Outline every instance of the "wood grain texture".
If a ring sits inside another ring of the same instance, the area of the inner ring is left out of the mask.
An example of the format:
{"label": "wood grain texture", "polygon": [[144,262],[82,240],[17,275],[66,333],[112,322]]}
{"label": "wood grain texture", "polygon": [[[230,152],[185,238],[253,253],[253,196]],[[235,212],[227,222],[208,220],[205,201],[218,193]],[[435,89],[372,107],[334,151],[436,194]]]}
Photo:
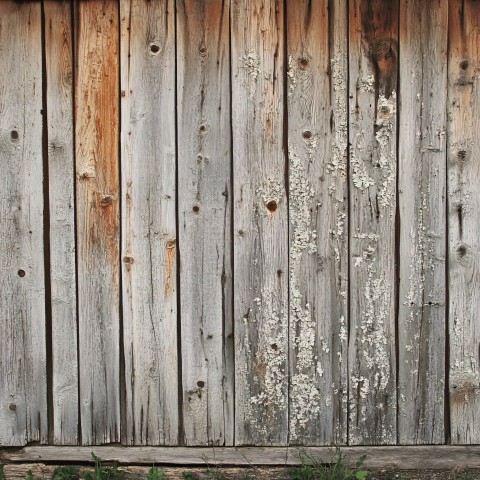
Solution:
{"label": "wood grain texture", "polygon": [[480,126],[480,3],[472,0],[450,1],[449,22],[448,114],[448,201],[449,307],[449,332],[450,358],[449,373],[451,440],[453,444],[480,443],[480,370],[479,363],[480,325],[477,318],[480,307],[479,287],[480,283],[480,222],[478,215],[480,208],[480,141],[478,137]]}
{"label": "wood grain texture", "polygon": [[440,0],[406,0],[401,2],[400,17],[400,62],[399,157],[398,187],[399,191],[400,239],[399,265],[400,271],[398,331],[399,335],[398,382],[398,440],[400,444],[437,444],[445,442],[444,413],[445,381],[445,336],[446,282],[445,267],[446,245],[446,132],[447,54],[448,4]]}
{"label": "wood grain texture", "polygon": [[232,2],[231,23],[232,53],[232,115],[234,182],[234,286],[235,352],[235,441],[237,445],[252,444],[286,444],[288,428],[288,380],[287,376],[288,342],[288,234],[285,157],[286,153],[284,126],[284,33],[283,3],[279,1],[239,0]]}
{"label": "wood grain texture", "polygon": [[351,310],[349,353],[349,444],[390,444],[396,442],[396,373],[395,350],[395,231],[397,155],[396,151],[398,46],[398,2],[389,0],[352,0],[350,4],[350,42],[349,57],[350,79],[350,198],[350,292]]}
{"label": "wood grain texture", "polygon": [[76,444],[78,440],[78,399],[77,326],[75,249],[75,220],[74,189],[75,177],[73,131],[73,111],[71,6],[70,1],[45,0],[44,4],[45,26],[46,100],[47,108],[50,234],[50,257],[52,344],[52,359],[53,373],[52,384],[54,404],[53,409],[53,441],[60,445]]}
{"label": "wood grain texture", "polygon": [[229,0],[179,0],[177,4],[178,139],[178,177],[179,243],[181,266],[180,275],[182,350],[183,416],[185,445],[233,445],[234,418],[233,413],[234,374],[231,251],[231,199],[230,65],[229,46]]}
{"label": "wood grain texture", "polygon": [[43,194],[42,127],[42,88],[41,5],[35,2],[21,3],[3,0],[0,4],[0,62],[2,69],[0,80],[0,166],[2,173],[0,177],[0,340],[0,446],[22,445],[30,441],[47,442],[45,312]]}
{"label": "wood grain texture", "polygon": [[121,54],[122,229],[123,310],[126,390],[126,444],[175,444],[178,439],[177,282],[177,252],[175,206],[175,45],[174,1],[136,1],[126,0],[121,2]]}
{"label": "wood grain texture", "polygon": [[290,314],[290,409],[289,424],[290,444],[343,444],[347,442],[348,362],[347,334],[348,322],[347,288],[348,278],[347,126],[348,122],[347,98],[347,5],[345,1],[333,2],[326,0],[315,2],[291,0],[287,2],[288,108],[290,258],[289,262]]}
{"label": "wood grain texture", "polygon": [[[152,465],[205,465],[205,456],[212,464],[245,466],[254,465],[301,465],[306,457],[328,461],[332,460],[332,447],[304,447],[300,449],[285,447],[245,447],[239,448],[219,447],[215,448],[189,447],[122,447],[118,446],[88,447],[46,447],[30,446],[18,451],[6,451],[0,459],[4,462],[62,462],[67,460],[73,462],[92,462],[92,452],[106,462],[116,461],[123,464]],[[366,455],[365,465],[368,469],[385,468],[413,470],[418,469],[436,469],[480,468],[480,446],[360,446],[358,447],[342,447],[342,455],[346,455],[346,461],[353,466],[361,455]]]}
{"label": "wood grain texture", "polygon": [[80,385],[80,402],[82,443],[89,445],[120,441],[119,352],[119,217],[118,126],[119,122],[118,101],[119,84],[118,77],[118,7],[114,2],[98,0],[78,0],[75,5],[75,50],[76,54],[75,75],[75,117],[78,289]]}

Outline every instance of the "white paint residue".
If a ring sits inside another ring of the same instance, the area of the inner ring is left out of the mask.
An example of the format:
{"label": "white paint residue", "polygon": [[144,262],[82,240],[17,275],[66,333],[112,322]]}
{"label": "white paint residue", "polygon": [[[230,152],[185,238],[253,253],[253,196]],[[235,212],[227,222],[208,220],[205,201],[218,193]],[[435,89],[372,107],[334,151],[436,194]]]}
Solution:
{"label": "white paint residue", "polygon": [[250,80],[249,92],[252,97],[255,94],[257,78],[261,72],[260,67],[260,59],[257,53],[251,50],[247,53],[238,59],[242,64],[242,66],[246,71]]}
{"label": "white paint residue", "polygon": [[291,96],[294,92],[297,82],[297,76],[295,64],[292,57],[293,56],[289,56],[288,63],[288,68],[287,73],[289,86],[289,90],[288,95]]}
{"label": "white paint residue", "polygon": [[[327,171],[331,174],[332,182],[328,192],[332,195],[335,195],[338,187],[337,182],[339,179],[342,183],[346,182],[347,176],[347,156],[348,134],[347,90],[346,65],[346,59],[344,55],[337,55],[331,61],[332,80],[334,97],[333,106],[333,118],[335,137],[332,146],[332,156],[331,161],[327,166]],[[343,195],[342,191],[339,201]]]}
{"label": "white paint residue", "polygon": [[290,178],[290,215],[293,231],[290,253],[290,335],[297,349],[295,371],[291,379],[291,396],[292,400],[290,413],[291,417],[290,426],[292,439],[297,437],[297,427],[304,428],[309,418],[320,411],[320,394],[310,374],[316,369],[323,374],[320,367],[315,365],[316,358],[314,349],[315,343],[316,326],[312,318],[310,308],[308,304],[303,305],[303,299],[299,286],[297,274],[303,254],[312,254],[316,252],[316,232],[311,226],[312,222],[310,208],[314,193],[306,174],[304,162],[294,147],[289,144]]}
{"label": "white paint residue", "polygon": [[381,174],[381,180],[379,180],[378,190],[377,194],[380,206],[385,207],[389,206],[395,198],[396,180],[396,142],[391,138],[395,136],[396,122],[396,94],[394,90],[388,99],[383,95],[379,95],[377,106],[377,112],[376,123],[379,128],[375,136],[378,146],[378,163]]}
{"label": "white paint residue", "polygon": [[[262,435],[266,435],[268,426],[278,418],[278,414],[287,409],[287,376],[286,372],[287,358],[287,332],[285,326],[285,319],[284,310],[278,311],[276,307],[276,295],[274,291],[266,289],[262,292],[260,297],[254,298],[256,315],[261,321],[256,322],[258,326],[258,348],[255,358],[250,358],[255,374],[253,378],[254,382],[253,388],[259,393],[249,398],[246,415],[252,426],[256,426]],[[262,421],[261,426],[255,421],[258,416],[258,409],[252,409],[255,405],[260,405],[265,409],[264,413],[267,421]],[[251,356],[251,351],[249,347],[246,352]],[[255,318],[250,320],[254,322]]]}

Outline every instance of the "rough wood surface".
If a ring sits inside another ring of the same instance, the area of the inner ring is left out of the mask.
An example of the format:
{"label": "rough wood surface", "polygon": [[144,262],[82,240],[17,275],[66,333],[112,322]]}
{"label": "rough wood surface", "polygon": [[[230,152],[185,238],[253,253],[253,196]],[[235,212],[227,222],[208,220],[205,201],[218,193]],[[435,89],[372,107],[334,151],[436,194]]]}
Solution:
{"label": "rough wood surface", "polygon": [[13,1],[1,1],[0,6],[0,64],[2,68],[0,79],[0,219],[0,340],[0,445],[22,445],[30,441],[47,442],[45,311],[43,196],[42,127],[42,65],[41,36],[41,4],[36,2],[20,3]]}
{"label": "rough wood surface", "polygon": [[283,3],[279,1],[237,0],[232,3],[231,29],[232,45],[232,113],[234,184],[234,266],[235,370],[235,441],[237,445],[250,444],[286,444],[288,432],[288,284],[288,235],[285,157],[287,153],[284,129],[284,33]]}
{"label": "rough wood surface", "polygon": [[118,125],[119,121],[118,102],[119,83],[118,78],[118,7],[114,2],[98,0],[77,0],[75,7],[75,116],[78,284],[80,405],[82,438],[82,444],[95,444],[120,441],[119,348],[119,220]]}
{"label": "rough wood surface", "polygon": [[[101,447],[26,447],[17,452],[7,451],[0,458],[1,462],[60,462],[64,461],[75,462],[92,462],[92,452],[106,462],[116,461],[123,464],[188,465],[205,465],[205,457],[211,463],[221,465],[300,465],[305,455],[328,462],[335,457],[335,449],[331,447],[304,447],[300,448],[290,447],[251,447],[233,448],[225,447],[213,448],[191,447],[112,447],[105,446]],[[480,446],[361,446],[357,447],[341,447],[342,455],[346,455],[349,463],[353,466],[361,455],[366,455],[365,466],[369,468],[436,469],[459,468],[480,468]]]}
{"label": "rough wood surface", "polygon": [[399,171],[398,188],[399,192],[400,242],[399,262],[400,276],[399,293],[398,344],[398,440],[400,444],[436,444],[445,442],[444,415],[445,379],[445,330],[446,298],[445,294],[446,218],[446,127],[447,57],[448,3],[441,0],[407,0],[401,2],[400,19],[400,92],[401,104],[399,110]]}
{"label": "rough wood surface", "polygon": [[289,257],[290,319],[290,395],[289,438],[291,444],[345,444],[347,439],[348,363],[347,335],[348,321],[347,289],[348,270],[347,133],[348,116],[347,107],[347,2],[292,0],[287,2],[288,110],[289,197],[290,247]]}
{"label": "rough wood surface", "polygon": [[480,220],[478,216],[480,209],[480,141],[478,135],[480,127],[480,3],[472,0],[450,1],[449,29],[448,120],[448,204],[449,294],[450,298],[449,311],[449,369],[451,440],[453,444],[480,443],[480,358],[479,354],[480,332],[479,318],[480,304],[479,286],[480,282],[479,258],[480,252]]}
{"label": "rough wood surface", "polygon": [[177,4],[177,79],[178,139],[178,171],[179,249],[181,253],[180,289],[181,303],[183,414],[184,439],[186,445],[233,445],[233,384],[234,380],[231,255],[231,176],[229,0],[179,0]]}
{"label": "rough wood surface", "polygon": [[125,0],[120,3],[121,13],[121,61],[122,241],[123,313],[125,362],[126,406],[126,444],[175,444],[178,439],[178,371],[177,346],[177,252],[175,206],[175,40],[174,1]]}
{"label": "rough wood surface", "polygon": [[49,204],[50,222],[50,256],[52,348],[53,441],[58,445],[78,444],[78,378],[77,349],[76,275],[75,266],[75,220],[74,189],[75,177],[73,131],[73,110],[71,5],[70,1],[45,0],[44,4],[45,30],[46,95],[48,135]]}
{"label": "rough wood surface", "polygon": [[349,56],[350,78],[349,94],[350,98],[350,276],[350,300],[351,304],[349,372],[349,444],[390,444],[396,442],[396,402],[395,319],[395,231],[397,155],[396,151],[398,46],[398,2],[389,0],[352,0],[350,4],[350,43]]}

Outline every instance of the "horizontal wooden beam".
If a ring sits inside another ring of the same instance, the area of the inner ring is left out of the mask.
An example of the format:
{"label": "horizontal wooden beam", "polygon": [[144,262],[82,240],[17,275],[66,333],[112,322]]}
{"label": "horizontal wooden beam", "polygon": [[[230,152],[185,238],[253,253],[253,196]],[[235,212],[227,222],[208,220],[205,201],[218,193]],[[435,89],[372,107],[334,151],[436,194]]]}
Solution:
{"label": "horizontal wooden beam", "polygon": [[[119,446],[67,447],[45,446],[29,446],[19,450],[8,449],[0,450],[0,463],[24,462],[87,463],[92,461],[92,452],[106,462],[116,461],[121,464],[190,465],[205,465],[207,461],[212,464],[237,466],[260,465],[297,465],[302,463],[302,459],[313,458],[328,463],[336,457],[335,447],[240,447],[209,448],[199,447],[125,447]],[[347,456],[349,463],[354,464],[360,456],[367,455],[364,467],[372,469],[386,468],[409,469],[433,469],[472,468],[480,468],[480,446],[407,446],[367,447],[358,446],[341,448],[342,454]]]}

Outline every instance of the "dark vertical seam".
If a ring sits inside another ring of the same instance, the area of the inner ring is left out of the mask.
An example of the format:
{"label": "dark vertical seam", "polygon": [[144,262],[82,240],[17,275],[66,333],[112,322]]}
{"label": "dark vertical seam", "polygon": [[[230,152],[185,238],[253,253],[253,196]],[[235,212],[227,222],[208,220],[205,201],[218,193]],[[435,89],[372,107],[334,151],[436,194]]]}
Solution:
{"label": "dark vertical seam", "polygon": [[351,147],[350,138],[350,0],[346,0],[347,44],[347,58],[346,65],[347,69],[346,82],[347,110],[346,114],[347,118],[347,157],[346,161],[347,187],[347,305],[346,309],[347,319],[347,405],[346,432],[346,445],[349,445],[350,403],[349,399],[350,391],[350,351],[351,329],[351,279],[350,275],[351,271],[350,266],[351,242],[351,190],[350,179],[351,175],[350,162]]}
{"label": "dark vertical seam", "polygon": [[70,0],[71,26],[71,40],[72,50],[71,54],[72,70],[72,123],[73,133],[72,137],[73,143],[73,169],[74,215],[75,259],[75,282],[76,304],[76,325],[77,329],[76,333],[77,347],[77,386],[78,396],[77,400],[78,410],[77,414],[78,436],[77,443],[82,444],[81,404],[81,398],[80,394],[81,390],[80,373],[80,339],[79,302],[78,261],[78,241],[77,208],[77,194],[76,171],[76,76],[78,69],[76,62],[78,58],[77,51],[79,42],[75,41],[76,36],[75,19],[79,19],[79,0]]}
{"label": "dark vertical seam", "polygon": [[235,429],[236,423],[235,411],[236,404],[235,393],[236,389],[235,348],[235,289],[234,274],[235,270],[234,225],[234,171],[233,128],[233,79],[232,46],[232,2],[235,0],[229,0],[229,90],[230,94],[229,98],[230,144],[230,189],[229,206],[231,214],[230,221],[230,243],[231,283],[231,332],[232,336],[231,340],[231,349],[233,364],[233,377],[232,381],[233,389],[231,393],[233,395],[232,404],[233,417],[232,418],[233,424],[231,428],[233,429],[233,445],[236,445],[236,433]]}
{"label": "dark vertical seam", "polygon": [[398,2],[397,33],[397,44],[398,46],[396,68],[397,67],[397,83],[396,88],[397,92],[396,107],[397,114],[396,123],[396,186],[395,199],[396,203],[395,208],[395,244],[394,249],[395,253],[394,280],[394,293],[395,311],[394,315],[395,331],[395,400],[396,404],[395,415],[395,444],[399,444],[399,393],[399,322],[400,300],[399,296],[400,286],[400,241],[401,225],[399,198],[399,187],[400,159],[399,157],[400,147],[399,143],[400,139],[400,109],[401,85],[400,62],[401,40],[400,36],[401,28],[401,11],[402,7],[400,2]]}
{"label": "dark vertical seam", "polygon": [[117,51],[118,59],[118,88],[117,92],[118,114],[118,200],[120,221],[119,222],[119,256],[118,260],[119,268],[119,361],[120,415],[120,431],[118,440],[122,443],[128,444],[128,433],[126,427],[126,389],[125,366],[126,362],[125,357],[124,332],[123,303],[123,272],[122,265],[123,233],[122,217],[123,201],[122,178],[122,104],[121,97],[122,82],[121,31],[121,2],[118,2],[118,7],[117,11],[118,19],[118,47]]}
{"label": "dark vertical seam", "polygon": [[[287,7],[287,0],[283,0],[283,5],[284,9],[283,14],[283,100],[284,111],[283,114],[283,144],[285,164],[285,182],[287,209],[287,281],[287,307],[285,310],[287,313],[287,326],[286,330],[287,344],[287,362],[286,367],[287,379],[290,379],[290,356],[292,353],[290,347],[290,213],[289,190],[289,158],[288,137],[289,133],[288,110],[288,34]],[[286,427],[287,431],[286,438],[287,447],[290,443],[290,380],[287,381],[287,420]]]}
{"label": "dark vertical seam", "polygon": [[449,192],[448,171],[449,162],[448,155],[450,143],[449,132],[449,122],[448,109],[450,102],[450,51],[451,47],[450,28],[450,6],[447,4],[447,73],[447,93],[445,109],[446,131],[445,160],[445,210],[444,212],[446,221],[445,230],[445,348],[445,363],[444,367],[445,371],[444,394],[444,444],[451,444],[451,424],[449,372],[450,368],[450,342],[449,338],[450,314],[450,273],[449,269],[450,245],[450,237],[449,233],[450,225],[449,218],[450,204],[448,192]]}
{"label": "dark vertical seam", "polygon": [[179,234],[180,230],[179,204],[178,185],[179,187],[178,168],[179,160],[178,137],[178,56],[177,34],[178,30],[177,2],[174,0],[174,54],[175,58],[174,75],[175,80],[174,103],[175,141],[175,208],[176,230],[176,268],[177,330],[177,367],[178,389],[178,445],[185,445],[185,437],[183,413],[183,386],[182,363],[182,350],[181,335],[182,331],[181,324],[181,292],[180,271],[181,267],[180,254]]}
{"label": "dark vertical seam", "polygon": [[[51,271],[50,230],[50,187],[49,183],[48,124],[47,80],[46,53],[46,36],[45,13],[44,1],[42,0],[41,5],[41,39],[42,61],[42,145],[43,167],[43,186],[44,208],[43,222],[44,238],[44,270],[45,300],[46,370],[47,406],[47,417],[48,443],[53,445],[54,437],[54,422],[53,415],[54,411],[53,402],[53,360],[52,317]],[[42,442],[41,432],[40,428],[40,440]]]}

